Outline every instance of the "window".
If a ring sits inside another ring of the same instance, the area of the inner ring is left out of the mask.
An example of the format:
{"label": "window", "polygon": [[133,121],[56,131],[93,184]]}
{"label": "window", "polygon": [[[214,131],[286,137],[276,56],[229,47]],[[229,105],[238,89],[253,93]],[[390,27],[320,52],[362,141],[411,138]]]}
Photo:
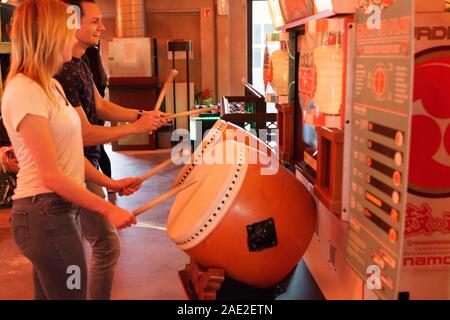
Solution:
{"label": "window", "polygon": [[274,31],[267,1],[263,0],[249,0],[248,10],[252,13],[249,16],[249,24],[252,28],[251,37],[251,44],[249,38],[249,49],[252,51],[248,53],[251,58],[251,63],[249,63],[249,73],[248,77],[249,81],[260,93],[264,94],[263,70],[264,64],[264,53],[266,44],[265,39],[265,35],[268,33],[273,33]]}
{"label": "window", "polygon": [[253,24],[253,43],[254,45],[258,45],[262,44],[262,36],[261,32],[262,26],[259,24]]}
{"label": "window", "polygon": [[[264,62],[264,56],[266,45],[266,34],[275,32],[273,26],[269,8],[266,0],[248,0],[249,19],[248,26],[252,29],[249,33],[248,45],[249,49],[248,55],[249,59],[248,68],[248,80],[261,94],[265,94],[263,74]],[[279,44],[275,42],[268,42],[269,52],[279,49]],[[268,112],[276,112],[275,105],[267,103]]]}
{"label": "window", "polygon": [[272,23],[268,24],[264,24],[264,34],[272,33],[274,32],[273,25]]}
{"label": "window", "polygon": [[[261,58],[262,54],[262,52],[261,48],[253,48],[253,67],[254,71],[255,69],[262,72],[261,70],[263,69],[263,62]],[[256,87],[256,90],[257,88],[259,92],[264,92],[264,88],[261,89],[260,87]]]}

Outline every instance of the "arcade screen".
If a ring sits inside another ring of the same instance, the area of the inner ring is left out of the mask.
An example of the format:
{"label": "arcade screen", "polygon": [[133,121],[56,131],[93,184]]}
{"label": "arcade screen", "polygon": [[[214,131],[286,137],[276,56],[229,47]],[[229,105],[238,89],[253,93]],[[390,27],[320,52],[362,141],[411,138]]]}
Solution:
{"label": "arcade screen", "polygon": [[315,23],[307,23],[305,30],[305,34],[298,37],[298,46],[297,51],[299,55],[298,78],[298,93],[303,119],[301,130],[304,150],[302,168],[309,172],[310,176],[314,176],[317,169],[317,154],[318,142],[316,126],[330,126],[326,119],[334,118],[340,119],[343,97],[344,51],[342,44],[343,34],[339,27],[341,21],[329,19]]}
{"label": "arcade screen", "polygon": [[[342,45],[343,33],[338,31],[322,31],[326,26],[319,26],[316,24],[308,25],[306,34],[299,37],[300,64],[299,67],[299,95],[302,101],[303,111],[315,116],[324,115],[338,115],[341,113],[343,94],[344,56],[344,50]],[[305,119],[308,124],[312,124],[313,119]]]}
{"label": "arcade screen", "polygon": [[318,144],[316,127],[307,121],[306,116],[306,111],[316,109],[312,97],[314,96],[315,86],[315,71],[312,50],[310,50],[309,43],[306,35],[298,37],[299,66],[298,69],[298,91],[299,103],[302,115],[302,123],[296,124],[300,127],[302,141],[300,142],[302,145],[303,154],[297,155],[302,160],[300,164],[304,173],[312,179],[315,179],[317,169],[315,165],[316,161]]}
{"label": "arcade screen", "polygon": [[312,50],[310,50],[306,36],[300,36],[298,39],[299,48],[298,49],[299,55],[298,78],[298,89],[299,105],[301,109],[301,123],[297,123],[301,132],[301,147],[300,149],[302,153],[297,155],[297,157],[303,160],[300,163],[303,172],[311,179],[315,179],[317,167],[316,163],[317,157],[318,140],[316,128],[313,123],[306,121],[306,115],[308,110],[316,110],[313,100],[315,89],[315,70]]}

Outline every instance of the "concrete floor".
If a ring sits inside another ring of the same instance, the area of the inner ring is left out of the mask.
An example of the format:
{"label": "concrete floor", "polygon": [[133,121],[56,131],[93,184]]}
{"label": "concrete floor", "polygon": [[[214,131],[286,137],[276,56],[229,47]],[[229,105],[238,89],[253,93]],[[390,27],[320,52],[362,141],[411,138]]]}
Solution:
{"label": "concrete floor", "polygon": [[[178,271],[182,270],[189,261],[188,256],[174,244],[163,231],[136,226],[119,232],[122,246],[122,253],[117,267],[112,296],[113,299],[183,300],[188,298],[178,275]],[[21,255],[12,238],[9,227],[9,209],[2,209],[0,213],[0,300],[21,300],[32,299],[31,263]],[[147,152],[113,152],[107,147],[112,163],[113,178],[118,178],[141,175],[151,168],[169,158],[169,151]],[[138,193],[130,197],[111,197],[118,205],[129,210],[133,210],[164,193],[168,191],[173,179],[181,168],[173,166],[169,168],[145,182]],[[324,299],[304,264],[300,263],[289,284],[288,291],[279,299]],[[165,224],[173,199],[171,199],[139,217],[138,222]]]}

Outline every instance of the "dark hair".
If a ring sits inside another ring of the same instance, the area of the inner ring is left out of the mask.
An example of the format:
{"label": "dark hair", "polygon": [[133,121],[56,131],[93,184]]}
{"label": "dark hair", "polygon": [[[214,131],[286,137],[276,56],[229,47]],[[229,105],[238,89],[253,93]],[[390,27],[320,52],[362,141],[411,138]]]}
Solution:
{"label": "dark hair", "polygon": [[61,0],[64,2],[68,4],[77,6],[79,7],[81,11],[81,15],[83,16],[84,15],[82,5],[83,2],[95,3],[95,0]]}

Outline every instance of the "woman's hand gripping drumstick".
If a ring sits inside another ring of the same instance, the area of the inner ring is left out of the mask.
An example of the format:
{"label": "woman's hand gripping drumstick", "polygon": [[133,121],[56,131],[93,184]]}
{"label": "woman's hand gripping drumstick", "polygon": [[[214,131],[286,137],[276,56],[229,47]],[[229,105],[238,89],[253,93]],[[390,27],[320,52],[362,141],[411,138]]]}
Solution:
{"label": "woman's hand gripping drumstick", "polygon": [[173,81],[176,76],[178,75],[178,71],[174,69],[172,69],[169,74],[164,84],[155,106],[154,111],[159,111],[166,95],[168,87]]}
{"label": "woman's hand gripping drumstick", "polygon": [[[139,186],[145,181],[161,171],[168,167],[172,164],[175,164],[175,160],[173,155],[172,158],[171,158],[167,160],[155,167],[146,172],[145,174],[138,178],[139,179],[130,186],[132,188]],[[184,158],[184,153],[185,152],[181,151],[178,155],[180,158]]]}
{"label": "woman's hand gripping drumstick", "polygon": [[189,181],[188,181],[181,186],[174,189],[151,201],[145,205],[139,208],[133,212],[134,216],[137,216],[167,200],[193,185],[199,181],[196,178]]}
{"label": "woman's hand gripping drumstick", "polygon": [[145,181],[159,172],[170,166],[173,162],[172,159],[168,159],[162,163],[146,172],[145,174],[138,178],[138,180],[132,185],[131,186],[132,188],[136,187],[140,185]]}
{"label": "woman's hand gripping drumstick", "polygon": [[140,189],[143,182],[169,166],[173,163],[172,159],[169,159],[154,168],[150,169],[147,173],[138,178],[128,178],[117,180],[111,180],[108,185],[108,188],[119,193],[120,196],[127,196],[132,194],[136,192]]}

